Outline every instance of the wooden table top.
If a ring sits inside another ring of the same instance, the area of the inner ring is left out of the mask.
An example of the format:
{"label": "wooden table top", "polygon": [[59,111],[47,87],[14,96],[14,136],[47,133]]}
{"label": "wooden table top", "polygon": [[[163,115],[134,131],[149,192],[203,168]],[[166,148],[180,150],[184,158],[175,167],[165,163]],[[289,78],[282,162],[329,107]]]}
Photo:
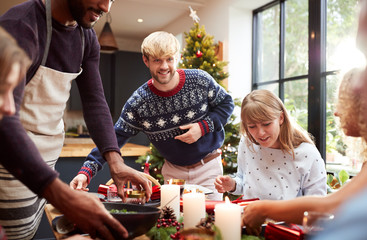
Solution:
{"label": "wooden table top", "polygon": [[52,231],[54,235],[57,240],[62,239],[63,235],[54,230],[54,228],[52,226],[52,220],[56,217],[62,215],[62,213],[60,212],[50,204],[46,204],[45,209],[45,213],[48,221],[50,225]]}

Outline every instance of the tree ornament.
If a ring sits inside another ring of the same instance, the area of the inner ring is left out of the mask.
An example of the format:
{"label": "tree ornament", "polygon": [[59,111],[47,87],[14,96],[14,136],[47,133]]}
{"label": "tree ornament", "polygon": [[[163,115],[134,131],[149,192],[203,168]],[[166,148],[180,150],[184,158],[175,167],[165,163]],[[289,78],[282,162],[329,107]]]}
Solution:
{"label": "tree ornament", "polygon": [[150,163],[149,165],[150,156],[148,155],[146,159],[146,161],[144,165],[145,165],[144,169],[144,173],[149,175],[149,169]]}
{"label": "tree ornament", "polygon": [[197,35],[197,39],[198,37],[200,39],[202,36],[199,32]]}
{"label": "tree ornament", "polygon": [[197,58],[201,58],[203,54],[199,49],[196,53]]}
{"label": "tree ornament", "polygon": [[196,11],[195,11],[190,7],[192,6],[189,6],[190,12],[190,17],[192,17],[193,21],[197,23],[198,23],[200,19],[197,14]]}

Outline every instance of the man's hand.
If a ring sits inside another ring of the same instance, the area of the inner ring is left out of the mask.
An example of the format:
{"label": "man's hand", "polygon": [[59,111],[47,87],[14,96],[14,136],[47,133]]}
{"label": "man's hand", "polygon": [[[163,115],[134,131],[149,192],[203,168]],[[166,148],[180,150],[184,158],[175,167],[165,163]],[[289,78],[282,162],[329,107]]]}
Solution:
{"label": "man's hand", "polygon": [[85,191],[89,191],[89,189],[87,187],[88,183],[87,176],[83,174],[78,174],[77,176],[73,178],[69,185],[72,189]]}
{"label": "man's hand", "polygon": [[74,223],[84,232],[90,234],[91,238],[100,237],[107,240],[112,240],[116,238],[112,234],[114,233],[118,240],[119,239],[128,237],[128,232],[105,208],[98,198],[91,194],[81,191],[77,191],[72,189],[66,184],[59,179],[56,179],[44,189],[43,195],[51,204],[64,214],[67,219]]}
{"label": "man's hand", "polygon": [[180,126],[180,129],[183,130],[187,129],[189,130],[185,133],[181,135],[176,136],[175,139],[179,140],[188,144],[191,144],[196,142],[202,135],[201,129],[199,125],[199,123],[192,123],[194,124],[183,125],[185,126]]}
{"label": "man's hand", "polygon": [[132,168],[124,164],[122,157],[116,152],[107,152],[104,156],[108,163],[110,168],[110,172],[115,184],[117,188],[118,195],[124,200],[125,199],[124,190],[124,184],[130,181],[134,185],[138,187],[142,187],[146,193],[146,198],[149,199],[152,193],[152,183],[140,173]]}

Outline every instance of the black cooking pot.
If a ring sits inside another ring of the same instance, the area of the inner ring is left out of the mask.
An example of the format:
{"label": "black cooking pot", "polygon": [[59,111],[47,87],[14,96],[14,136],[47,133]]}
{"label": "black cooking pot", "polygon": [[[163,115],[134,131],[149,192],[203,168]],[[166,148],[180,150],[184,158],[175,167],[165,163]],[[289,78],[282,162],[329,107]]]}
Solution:
{"label": "black cooking pot", "polygon": [[126,228],[129,233],[128,239],[132,239],[136,237],[144,234],[150,230],[157,222],[158,217],[160,216],[161,210],[155,207],[145,206],[143,205],[133,204],[117,203],[107,202],[103,202],[105,208],[109,211],[113,209],[118,210],[126,210],[126,213],[110,213],[115,218]]}

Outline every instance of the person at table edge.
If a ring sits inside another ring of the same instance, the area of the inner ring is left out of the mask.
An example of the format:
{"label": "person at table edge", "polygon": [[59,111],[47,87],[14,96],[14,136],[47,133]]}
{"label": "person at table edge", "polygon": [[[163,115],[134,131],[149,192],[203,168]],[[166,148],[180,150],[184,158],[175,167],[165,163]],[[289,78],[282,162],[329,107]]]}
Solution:
{"label": "person at table edge", "polygon": [[[4,117],[0,126],[1,173],[6,176],[0,179],[0,215],[1,223],[6,229],[8,238],[21,239],[32,238],[39,224],[45,202],[44,197],[54,204],[61,211],[93,237],[97,234],[106,238],[111,237],[110,229],[122,231],[123,227],[103,208],[102,204],[93,203],[87,194],[76,193],[58,179],[58,173],[53,170],[62,148],[64,140],[64,132],[63,115],[71,86],[71,81],[75,79],[81,96],[84,116],[90,135],[109,163],[112,177],[118,176],[125,181],[130,180],[141,184],[147,191],[147,197],[151,193],[150,182],[134,170],[123,163],[114,133],[112,119],[105,99],[98,66],[99,62],[99,45],[96,34],[92,27],[102,14],[110,10],[113,0],[29,0],[10,9],[0,17],[0,25],[13,36],[31,59],[32,63],[25,77],[13,92],[17,111],[15,115]],[[88,212],[89,216],[80,215],[86,212],[77,196],[94,206],[94,210]],[[5,224],[8,221],[12,221],[12,225]],[[90,214],[95,214],[92,219]]]}

